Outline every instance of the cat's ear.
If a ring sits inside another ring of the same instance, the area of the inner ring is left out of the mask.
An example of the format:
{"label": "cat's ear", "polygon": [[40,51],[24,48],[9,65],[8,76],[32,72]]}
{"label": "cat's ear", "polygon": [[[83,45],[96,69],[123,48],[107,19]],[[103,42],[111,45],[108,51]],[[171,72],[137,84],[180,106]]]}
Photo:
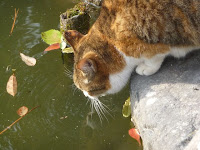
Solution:
{"label": "cat's ear", "polygon": [[97,71],[97,65],[95,61],[91,59],[87,58],[88,59],[83,59],[78,63],[77,67],[83,74],[83,75],[87,77],[89,81],[93,79],[95,75],[95,74]]}
{"label": "cat's ear", "polygon": [[65,30],[64,36],[65,38],[74,49],[76,48],[76,45],[79,41],[84,35],[75,30],[67,30],[66,32]]}

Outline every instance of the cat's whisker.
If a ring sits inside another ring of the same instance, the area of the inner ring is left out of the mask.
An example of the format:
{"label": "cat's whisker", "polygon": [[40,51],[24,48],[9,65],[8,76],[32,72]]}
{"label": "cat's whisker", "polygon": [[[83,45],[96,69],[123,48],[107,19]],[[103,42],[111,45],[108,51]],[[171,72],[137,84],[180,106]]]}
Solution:
{"label": "cat's whisker", "polygon": [[94,107],[99,117],[101,124],[103,119],[103,118],[100,112],[98,107],[97,107],[96,103],[94,103]]}
{"label": "cat's whisker", "polygon": [[103,110],[105,114],[107,114],[113,118],[113,117],[110,112],[111,112],[111,111],[108,106],[107,106],[103,103],[99,101],[99,104],[102,110],[102,112]]}
{"label": "cat's whisker", "polygon": [[107,117],[106,117],[104,109],[100,103],[98,102],[100,101],[96,101],[97,106],[100,111],[100,113],[104,116],[107,121],[108,121]]}
{"label": "cat's whisker", "polygon": [[64,73],[71,79],[73,79],[73,75],[72,71],[70,71],[65,65],[64,69]]}
{"label": "cat's whisker", "polygon": [[78,89],[75,85],[74,82],[71,86],[71,87],[73,90],[73,96],[75,93]]}
{"label": "cat's whisker", "polygon": [[104,103],[100,102],[100,105],[105,114],[107,114],[111,116],[113,119],[113,117],[109,111],[111,111]]}
{"label": "cat's whisker", "polygon": [[91,110],[92,113],[91,114],[91,118],[92,116],[92,115],[94,112],[94,101],[91,101],[91,106],[90,104]]}
{"label": "cat's whisker", "polygon": [[92,113],[93,111],[94,113],[94,102],[95,101],[91,100],[91,104],[90,105]]}
{"label": "cat's whisker", "polygon": [[67,74],[71,75],[72,77],[72,72],[65,70],[64,72]]}
{"label": "cat's whisker", "polygon": [[67,75],[67,77],[70,77],[68,78],[73,79],[73,75],[71,73],[64,71],[65,75]]}
{"label": "cat's whisker", "polygon": [[72,75],[72,72],[68,70],[64,70],[65,73],[68,73]]}
{"label": "cat's whisker", "polygon": [[[86,103],[86,106],[90,100],[89,98]],[[90,105],[91,105],[91,104],[90,103]]]}
{"label": "cat's whisker", "polygon": [[[108,113],[110,110],[111,112],[110,108],[103,103],[101,102],[102,107],[106,107],[104,109],[108,109]],[[106,111],[107,111],[107,110],[106,110]]]}
{"label": "cat's whisker", "polygon": [[91,104],[91,108],[92,112],[94,108],[95,109],[97,113],[97,114],[99,117],[102,124],[103,117],[104,118],[108,121],[108,117],[107,119],[106,114],[109,114],[112,118],[113,116],[109,113],[110,109],[97,98],[90,98]]}
{"label": "cat's whisker", "polygon": [[74,88],[73,93],[73,97],[75,94],[75,93],[78,89],[79,88]]}

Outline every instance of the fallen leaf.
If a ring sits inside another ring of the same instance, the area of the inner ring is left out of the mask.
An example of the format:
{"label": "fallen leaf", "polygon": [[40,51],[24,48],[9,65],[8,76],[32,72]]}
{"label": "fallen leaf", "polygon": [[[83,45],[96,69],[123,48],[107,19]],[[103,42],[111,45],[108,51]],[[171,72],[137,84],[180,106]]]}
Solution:
{"label": "fallen leaf", "polygon": [[61,41],[62,36],[61,32],[57,30],[53,29],[52,29],[50,30],[49,30],[45,32],[41,33],[41,36],[44,41],[48,44],[50,45],[53,44],[57,43],[61,43],[62,39]]}
{"label": "fallen leaf", "polygon": [[19,116],[23,116],[28,113],[28,108],[25,106],[23,106],[19,108],[17,112],[17,113]]}
{"label": "fallen leaf", "polygon": [[138,140],[136,141],[140,144],[138,145],[141,145],[141,142],[139,133],[137,129],[133,128],[129,130],[129,135],[136,140]]}
{"label": "fallen leaf", "polygon": [[131,114],[131,107],[130,96],[125,102],[123,106],[122,113],[124,117],[129,117]]}
{"label": "fallen leaf", "polygon": [[55,50],[60,48],[60,43],[57,43],[53,44],[46,48],[44,51],[48,51]]}
{"label": "fallen leaf", "polygon": [[69,47],[64,49],[63,48],[62,53],[74,53],[74,51],[72,47]]}
{"label": "fallen leaf", "polygon": [[9,94],[13,96],[15,96],[17,92],[17,82],[15,74],[13,72],[13,75],[11,75],[7,83],[7,85],[6,89]]}
{"label": "fallen leaf", "polygon": [[36,59],[32,57],[27,56],[22,53],[20,53],[20,54],[22,61],[23,61],[29,66],[34,66],[36,63]]}
{"label": "fallen leaf", "polygon": [[[16,120],[10,125],[4,129],[4,130],[0,132],[0,136],[2,134],[9,129],[16,123],[19,121],[27,114],[39,107],[40,106],[37,106],[33,108],[22,116]],[[24,105],[24,107],[25,107],[25,106]]]}

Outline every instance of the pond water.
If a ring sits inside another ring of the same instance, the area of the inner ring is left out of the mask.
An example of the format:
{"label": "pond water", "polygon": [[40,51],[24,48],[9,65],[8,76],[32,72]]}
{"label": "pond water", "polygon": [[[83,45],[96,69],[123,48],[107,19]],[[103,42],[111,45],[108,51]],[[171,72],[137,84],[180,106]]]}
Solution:
{"label": "pond water", "polygon": [[[107,114],[106,116],[108,120],[104,119],[101,123],[96,113],[91,114],[90,104],[81,92],[74,88],[72,79],[67,76],[65,72],[67,70],[73,71],[73,54],[64,55],[64,65],[61,56],[61,52],[58,50],[44,54],[43,51],[48,45],[41,40],[40,33],[52,29],[59,29],[59,15],[68,8],[72,7],[76,4],[70,0],[0,0],[0,7],[1,21],[0,28],[1,32],[0,37],[0,123],[0,132],[20,117],[15,112],[22,106],[26,106],[30,109],[36,106],[41,106],[31,112],[0,136],[0,150],[10,150],[14,149],[19,150],[71,150],[129,150],[138,149],[138,143],[128,135],[128,131],[131,127],[131,123],[130,118],[123,118],[121,111],[124,102],[129,96],[128,87],[118,94],[101,98],[101,101],[109,107],[111,116]],[[10,96],[6,91],[6,85],[9,78],[12,73],[12,69],[16,69],[16,74],[18,85],[18,94],[14,97]],[[36,66],[32,67],[27,66],[21,59],[19,53],[21,52],[26,55],[35,57],[38,60]],[[9,35],[13,21],[14,13],[14,8],[19,8],[19,11],[15,27],[11,36]]]}

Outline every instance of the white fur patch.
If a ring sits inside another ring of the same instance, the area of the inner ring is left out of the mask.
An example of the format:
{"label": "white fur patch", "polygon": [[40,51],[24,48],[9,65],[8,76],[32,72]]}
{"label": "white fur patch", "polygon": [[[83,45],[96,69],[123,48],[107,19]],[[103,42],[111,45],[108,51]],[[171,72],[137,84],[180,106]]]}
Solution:
{"label": "white fur patch", "polygon": [[116,47],[116,49],[123,57],[126,63],[126,64],[122,71],[119,72],[114,74],[110,74],[109,79],[111,87],[107,92],[107,94],[113,94],[119,92],[127,83],[131,75],[131,74],[135,67],[136,66],[140,63],[141,59],[139,59],[132,57],[126,56],[124,53],[120,52]]}
{"label": "white fur patch", "polygon": [[196,47],[198,46],[194,47],[190,46],[191,47],[171,47],[170,52],[171,55],[178,58],[183,57],[188,53],[193,50],[196,50],[200,48],[200,47]]}
{"label": "white fur patch", "polygon": [[[180,48],[176,47],[171,47],[170,51],[164,54],[159,54],[149,59],[142,57],[138,59],[133,57],[127,56],[122,52],[116,48],[116,49],[123,57],[126,63],[126,65],[123,69],[123,70],[119,72],[114,74],[110,74],[109,79],[111,86],[111,87],[107,92],[107,94],[113,94],[119,92],[127,83],[130,77],[132,72],[137,65],[136,71],[138,74],[145,75],[149,75],[153,74],[158,71],[163,61],[166,56],[171,55],[178,58],[183,57],[189,52],[196,49],[199,49],[199,47],[184,47]],[[145,68],[144,66],[143,64],[145,64]]]}
{"label": "white fur patch", "polygon": [[158,54],[151,58],[143,58],[144,61],[137,66],[136,71],[138,74],[143,75],[147,75],[145,76],[151,75],[158,71],[161,66],[163,61],[165,58],[169,53],[165,53],[163,54]]}
{"label": "white fur patch", "polygon": [[[135,58],[133,57],[127,56],[122,52],[115,47],[115,48],[121,55],[125,61],[126,64],[122,71],[118,72],[119,73],[111,74],[109,75],[109,79],[111,87],[104,95],[100,95],[98,96],[103,96],[107,94],[113,94],[119,92],[127,83],[135,67],[138,66],[136,69],[136,72],[141,75],[149,75],[153,74],[158,71],[162,63],[162,62],[166,56],[171,55],[178,58],[183,57],[189,52],[196,49],[199,49],[200,47],[181,47],[183,48],[177,47],[171,47],[169,52],[168,52],[164,54],[158,54],[151,58],[147,58],[143,57],[139,58]],[[95,99],[98,97],[93,97],[88,94],[88,92],[84,91],[83,92],[85,96],[90,98],[91,99]],[[147,103],[148,105],[152,104],[157,100],[153,99]],[[89,82],[85,80],[84,79],[84,83],[86,84]]]}
{"label": "white fur patch", "polygon": [[82,90],[84,91],[83,92],[86,98],[87,96],[88,98],[94,100],[98,98],[94,96],[90,96],[87,91]]}

